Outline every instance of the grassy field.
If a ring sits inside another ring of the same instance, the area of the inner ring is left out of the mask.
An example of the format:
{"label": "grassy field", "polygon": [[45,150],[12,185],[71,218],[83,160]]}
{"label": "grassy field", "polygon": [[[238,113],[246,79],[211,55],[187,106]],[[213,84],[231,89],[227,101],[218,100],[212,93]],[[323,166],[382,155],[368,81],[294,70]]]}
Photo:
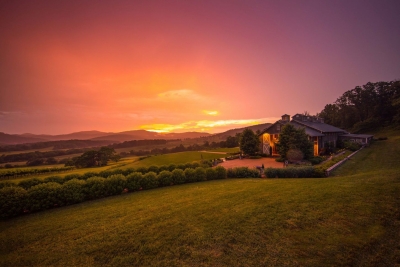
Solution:
{"label": "grassy field", "polygon": [[132,168],[144,166],[147,167],[152,165],[156,166],[174,164],[186,163],[196,161],[201,161],[202,159],[207,160],[225,157],[227,155],[221,154],[212,153],[193,151],[186,151],[188,152],[183,152],[153,156],[147,158],[139,161],[134,162],[125,166],[125,168],[134,167]]}
{"label": "grassy field", "polygon": [[400,154],[400,137],[392,135],[387,141],[380,141],[363,150],[337,170],[333,177],[318,179],[230,179],[182,185],[123,195],[29,215],[0,222],[0,266],[400,266],[400,167],[398,161]]}

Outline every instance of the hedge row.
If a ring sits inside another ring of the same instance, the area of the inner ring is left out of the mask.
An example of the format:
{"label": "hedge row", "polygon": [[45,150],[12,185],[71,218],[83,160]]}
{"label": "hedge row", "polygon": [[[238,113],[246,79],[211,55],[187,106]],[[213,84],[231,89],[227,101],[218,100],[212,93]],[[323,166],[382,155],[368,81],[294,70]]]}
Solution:
{"label": "hedge row", "polygon": [[230,178],[259,178],[261,175],[259,170],[255,169],[250,169],[247,167],[237,167],[235,168],[229,168],[227,171],[227,177]]}
{"label": "hedge row", "polygon": [[[153,172],[157,174],[161,173],[163,171],[172,171],[176,169],[184,170],[188,168],[192,168],[194,169],[198,167],[204,167],[206,168],[210,166],[211,162],[207,161],[204,161],[200,163],[196,162],[176,165],[174,164],[160,166],[140,167],[136,168],[118,169],[111,169],[98,172],[87,172],[81,175],[77,174],[70,174],[63,177],[59,176],[51,176],[44,179],[33,178],[24,180],[18,183],[17,185],[25,189],[28,189],[33,186],[44,183],[52,182],[56,182],[62,184],[68,181],[73,179],[86,180],[91,177],[101,177],[106,178],[113,175],[121,174],[125,176],[135,172],[139,172],[145,174],[149,172]],[[0,188],[7,187],[5,186],[16,185],[9,182],[0,182]]]}
{"label": "hedge row", "polygon": [[264,174],[269,178],[306,178],[319,177],[323,177],[318,173],[316,172],[314,167],[308,166],[306,167],[298,167],[276,168],[269,168],[265,169]]}
{"label": "hedge row", "polygon": [[87,180],[80,180],[75,178],[61,184],[53,181],[34,185],[27,189],[16,185],[4,187],[0,189],[0,218],[6,218],[13,217],[25,213],[34,212],[47,209],[79,203],[88,200],[96,199],[119,194],[179,184],[227,178],[227,173],[225,168],[219,166],[215,168],[206,168],[198,167],[194,169],[188,168],[184,170],[176,169],[172,171],[162,171],[158,175],[154,172],[148,172],[144,174],[138,172],[134,172],[126,176],[119,174],[114,174],[106,178],[97,176],[88,178]]}
{"label": "hedge row", "polygon": [[71,170],[75,168],[76,167],[53,167],[53,168],[25,169],[16,169],[12,170],[0,171],[0,179],[6,179],[11,177],[15,177],[29,175],[36,175],[48,173],[57,172],[61,172]]}

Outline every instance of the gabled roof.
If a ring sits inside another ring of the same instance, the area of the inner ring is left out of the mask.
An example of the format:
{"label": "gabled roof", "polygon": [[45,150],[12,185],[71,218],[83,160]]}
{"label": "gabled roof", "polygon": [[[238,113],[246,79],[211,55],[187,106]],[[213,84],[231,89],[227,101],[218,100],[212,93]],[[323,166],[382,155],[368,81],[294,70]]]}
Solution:
{"label": "gabled roof", "polygon": [[342,133],[346,133],[346,131],[344,130],[328,124],[320,122],[306,121],[302,121],[294,119],[291,121],[293,121],[299,124],[306,126],[306,128],[309,127],[321,133],[336,132]]}
{"label": "gabled roof", "polygon": [[274,123],[270,125],[262,131],[261,132],[259,135],[260,136],[263,134],[268,132],[268,133],[273,134],[275,133],[270,132],[267,131],[272,128],[273,128],[274,125],[278,124],[283,125],[281,126],[288,124],[286,123],[291,123],[286,121],[280,120],[279,120]]}
{"label": "gabled roof", "polygon": [[320,132],[305,126],[297,123],[296,121],[292,121],[289,123],[293,125],[297,128],[303,128],[305,129],[305,133],[309,136],[313,137],[324,136],[324,134],[320,133]]}

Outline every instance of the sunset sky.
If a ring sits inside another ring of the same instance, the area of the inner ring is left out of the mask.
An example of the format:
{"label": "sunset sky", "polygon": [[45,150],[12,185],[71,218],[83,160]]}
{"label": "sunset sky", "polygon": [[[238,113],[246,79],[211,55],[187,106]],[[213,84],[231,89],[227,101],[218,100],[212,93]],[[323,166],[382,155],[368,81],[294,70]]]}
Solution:
{"label": "sunset sky", "polygon": [[235,0],[129,1],[0,1],[0,132],[11,133],[58,134],[89,130],[115,132],[139,129],[180,132],[191,131],[219,132],[248,125],[274,121],[285,113],[292,115],[306,111],[314,114],[321,111],[326,104],[333,102],[344,92],[369,82],[400,80],[400,1],[337,0],[333,1],[316,0],[270,1]]}

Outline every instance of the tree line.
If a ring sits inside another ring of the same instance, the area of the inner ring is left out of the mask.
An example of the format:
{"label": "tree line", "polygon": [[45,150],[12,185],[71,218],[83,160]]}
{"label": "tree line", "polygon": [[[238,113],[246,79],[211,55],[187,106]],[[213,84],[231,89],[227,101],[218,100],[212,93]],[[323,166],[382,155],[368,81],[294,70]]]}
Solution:
{"label": "tree line", "polygon": [[400,125],[400,81],[392,81],[388,82],[379,82],[373,83],[369,82],[362,86],[357,86],[353,89],[347,91],[332,104],[327,104],[321,112],[316,116],[323,118],[326,123],[357,133],[370,130],[380,126],[395,125]]}

